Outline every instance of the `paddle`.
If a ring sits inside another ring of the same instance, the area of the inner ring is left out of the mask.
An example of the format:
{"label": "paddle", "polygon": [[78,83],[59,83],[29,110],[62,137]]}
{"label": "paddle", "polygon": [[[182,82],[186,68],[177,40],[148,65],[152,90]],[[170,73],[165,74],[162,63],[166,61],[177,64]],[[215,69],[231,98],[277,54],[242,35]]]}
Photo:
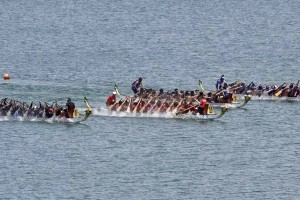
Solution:
{"label": "paddle", "polygon": [[173,99],[173,101],[169,107],[167,108],[166,112],[170,112],[171,107],[174,105],[175,101],[175,99]]}
{"label": "paddle", "polygon": [[140,113],[143,113],[145,109],[149,104],[152,100],[153,99],[157,97],[154,97],[150,99],[143,107],[140,111]]}
{"label": "paddle", "polygon": [[130,113],[131,109],[131,107],[130,109],[132,99],[131,97],[128,105],[128,106],[126,110],[127,113]]}
{"label": "paddle", "polygon": [[152,110],[159,100],[156,100],[155,102],[148,111],[147,113],[151,113]]}
{"label": "paddle", "polygon": [[161,109],[163,105],[166,101],[167,100],[164,100],[161,105],[156,111],[156,112],[160,112]]}
{"label": "paddle", "polygon": [[178,104],[176,108],[172,111],[172,113],[176,113],[177,109],[181,106],[181,104],[184,99],[182,99]]}
{"label": "paddle", "polygon": [[142,97],[138,102],[133,111],[133,113],[136,113],[139,105],[141,103],[142,99]]}
{"label": "paddle", "polygon": [[126,98],[125,99],[122,104],[118,107],[116,111],[119,112],[120,112],[122,108],[128,97]]}
{"label": "paddle", "polygon": [[191,106],[187,108],[182,111],[176,112],[175,115],[178,115],[183,113],[199,105],[194,105],[192,106]]}
{"label": "paddle", "polygon": [[108,107],[108,110],[112,110],[113,107],[119,103],[118,101]]}

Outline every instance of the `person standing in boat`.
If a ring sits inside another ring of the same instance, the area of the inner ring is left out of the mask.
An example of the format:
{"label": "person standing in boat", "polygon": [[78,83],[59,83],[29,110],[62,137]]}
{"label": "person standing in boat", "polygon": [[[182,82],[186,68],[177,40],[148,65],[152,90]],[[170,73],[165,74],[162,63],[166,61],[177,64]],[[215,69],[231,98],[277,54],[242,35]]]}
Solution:
{"label": "person standing in boat", "polygon": [[215,86],[216,86],[216,90],[218,90],[222,89],[223,86],[225,82],[224,75],[222,75],[220,79],[218,79]]}
{"label": "person standing in boat", "polygon": [[107,98],[106,102],[106,106],[108,107],[116,103],[116,93],[117,92],[113,91],[112,95]]}
{"label": "person standing in boat", "polygon": [[132,83],[132,89],[134,93],[134,94],[138,93],[140,88],[143,88],[142,80],[143,80],[141,77],[140,78]]}
{"label": "person standing in boat", "polygon": [[71,100],[69,97],[67,100],[66,106],[66,110],[65,114],[66,118],[73,118],[73,113],[75,109],[75,105]]}

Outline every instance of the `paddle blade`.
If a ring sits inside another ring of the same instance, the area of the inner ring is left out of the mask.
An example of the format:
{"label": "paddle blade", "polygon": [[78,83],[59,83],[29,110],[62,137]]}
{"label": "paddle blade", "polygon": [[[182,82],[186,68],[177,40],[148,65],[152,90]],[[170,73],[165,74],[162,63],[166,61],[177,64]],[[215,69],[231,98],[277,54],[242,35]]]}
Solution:
{"label": "paddle blade", "polygon": [[275,93],[276,98],[277,97],[281,95],[282,94],[282,90],[281,90]]}

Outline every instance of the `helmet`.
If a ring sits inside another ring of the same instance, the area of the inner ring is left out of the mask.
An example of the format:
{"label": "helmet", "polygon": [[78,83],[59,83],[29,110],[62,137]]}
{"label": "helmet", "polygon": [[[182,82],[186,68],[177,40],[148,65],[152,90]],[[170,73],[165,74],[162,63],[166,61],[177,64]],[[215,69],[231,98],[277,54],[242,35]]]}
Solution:
{"label": "helmet", "polygon": [[142,82],[143,79],[141,77],[137,80],[140,82]]}
{"label": "helmet", "polygon": [[111,92],[115,95],[117,94],[115,91]]}

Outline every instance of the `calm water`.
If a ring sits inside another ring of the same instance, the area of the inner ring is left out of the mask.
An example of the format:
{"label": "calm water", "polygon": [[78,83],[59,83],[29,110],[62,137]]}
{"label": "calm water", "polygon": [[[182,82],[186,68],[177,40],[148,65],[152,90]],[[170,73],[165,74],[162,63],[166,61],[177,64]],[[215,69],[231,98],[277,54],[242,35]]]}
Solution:
{"label": "calm water", "polygon": [[[300,2],[296,0],[246,1],[135,1],[13,1],[1,0],[0,5],[0,74],[9,73],[12,77],[10,81],[0,80],[0,98],[6,97],[19,99],[28,103],[32,101],[42,101],[65,103],[70,96],[78,108],[84,108],[83,96],[87,96],[94,108],[100,108],[116,82],[123,94],[131,94],[130,84],[142,75],[145,87],[157,89],[197,89],[197,80],[201,79],[206,89],[213,89],[215,81],[224,73],[228,83],[239,79],[246,82],[272,83],[295,82],[300,78],[300,10]],[[0,121],[0,199],[300,199],[300,172],[299,101],[252,101],[243,109],[231,110],[217,121],[199,121],[190,119],[123,117],[112,117],[96,114],[80,125],[53,124],[37,122]]]}

